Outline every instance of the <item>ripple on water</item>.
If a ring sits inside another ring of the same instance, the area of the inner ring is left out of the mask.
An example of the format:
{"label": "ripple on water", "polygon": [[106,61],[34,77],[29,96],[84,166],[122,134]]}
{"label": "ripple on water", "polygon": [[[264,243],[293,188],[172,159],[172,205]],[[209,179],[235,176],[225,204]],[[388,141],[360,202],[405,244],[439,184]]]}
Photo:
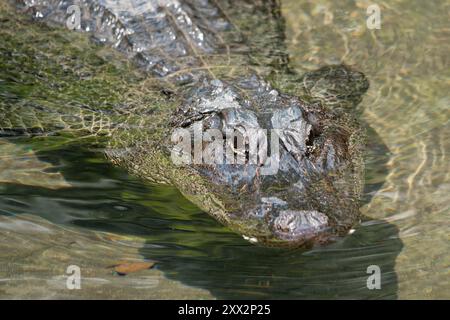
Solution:
{"label": "ripple on water", "polygon": [[[391,1],[382,5],[382,29],[370,31],[365,28],[365,2],[305,1],[283,0],[283,10],[287,24],[287,41],[293,64],[300,71],[313,69],[328,63],[345,62],[366,73],[371,82],[371,87],[361,106],[363,120],[371,126],[387,147],[388,153],[375,151],[367,161],[369,171],[367,200],[362,209],[364,220],[351,235],[332,245],[307,251],[268,249],[253,246],[224,228],[190,204],[173,188],[149,185],[106,163],[100,154],[77,148],[33,153],[29,141],[12,144],[0,140],[0,297],[54,298],[58,297],[117,298],[181,298],[281,298],[449,298],[450,234],[450,137],[448,84],[450,80],[448,17],[449,4],[432,5],[428,2]],[[107,268],[121,260],[138,261],[145,258],[157,261],[157,268],[118,278]],[[82,268],[84,290],[69,294],[64,287],[66,267],[72,263]],[[382,290],[367,291],[367,266],[380,265],[382,272]],[[387,158],[382,170],[377,166]]]}

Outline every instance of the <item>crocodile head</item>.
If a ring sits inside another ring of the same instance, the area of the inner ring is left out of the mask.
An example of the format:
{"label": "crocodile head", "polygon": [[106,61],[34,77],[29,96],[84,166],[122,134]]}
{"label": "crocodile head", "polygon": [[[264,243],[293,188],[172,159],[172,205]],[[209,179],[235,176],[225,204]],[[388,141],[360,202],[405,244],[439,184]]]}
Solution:
{"label": "crocodile head", "polygon": [[251,242],[277,246],[306,246],[325,243],[347,233],[359,217],[358,200],[360,196],[363,178],[362,149],[362,132],[353,118],[338,108],[328,108],[324,103],[334,101],[354,99],[358,101],[367,88],[367,81],[363,75],[346,68],[344,74],[328,69],[321,70],[322,77],[307,75],[298,83],[311,96],[308,100],[280,93],[256,76],[229,82],[205,79],[202,84],[189,91],[183,104],[172,116],[171,159],[178,167],[171,179],[186,197]]}

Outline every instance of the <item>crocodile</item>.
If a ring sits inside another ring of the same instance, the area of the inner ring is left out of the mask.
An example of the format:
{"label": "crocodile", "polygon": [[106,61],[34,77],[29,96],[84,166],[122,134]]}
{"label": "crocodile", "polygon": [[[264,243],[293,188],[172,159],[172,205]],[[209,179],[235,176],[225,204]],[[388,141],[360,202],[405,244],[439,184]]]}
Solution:
{"label": "crocodile", "polygon": [[[0,106],[3,117],[0,127],[1,136],[62,134],[69,132],[103,138],[105,154],[112,162],[151,182],[174,185],[191,202],[229,228],[251,242],[266,246],[285,247],[307,247],[327,244],[345,236],[360,219],[359,209],[364,179],[364,162],[365,130],[357,120],[356,108],[370,84],[364,74],[347,65],[328,65],[301,75],[292,70],[284,41],[284,22],[278,0],[16,0],[7,2],[24,17],[69,34],[82,34],[90,38],[92,45],[109,48],[134,66],[141,73],[142,102],[138,106],[122,102],[100,103],[96,106],[83,103],[54,104],[44,107],[32,101],[15,106],[14,111],[6,102]],[[219,138],[228,138],[231,131],[234,135],[222,145],[232,161],[203,161],[202,154],[199,161],[173,161],[179,155],[196,157],[195,151],[203,152],[218,147]],[[180,137],[174,134],[178,130],[192,134],[193,138],[185,145],[195,150],[179,151]],[[254,154],[251,144],[256,138],[258,147],[266,146],[265,152]],[[221,137],[207,137],[208,130],[218,133]],[[276,164],[276,170],[267,170]]]}

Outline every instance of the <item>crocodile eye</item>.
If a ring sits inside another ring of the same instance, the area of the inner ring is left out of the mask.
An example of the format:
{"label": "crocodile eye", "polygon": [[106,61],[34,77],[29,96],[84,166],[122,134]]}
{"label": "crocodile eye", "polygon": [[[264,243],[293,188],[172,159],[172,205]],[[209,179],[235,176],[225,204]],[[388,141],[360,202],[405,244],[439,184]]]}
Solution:
{"label": "crocodile eye", "polygon": [[318,128],[316,128],[313,124],[313,126],[308,135],[305,142],[306,148],[306,156],[309,156],[315,149],[315,143],[317,140],[321,135],[321,133]]}
{"label": "crocodile eye", "polygon": [[286,109],[276,110],[273,115],[271,120],[273,128],[275,129],[281,141],[288,152],[299,162],[307,153],[308,149],[308,142],[312,143],[313,139],[313,127],[305,116],[303,110],[298,106],[293,106]]}
{"label": "crocodile eye", "polygon": [[311,147],[313,146],[315,137],[317,136],[315,135],[313,130],[310,131],[305,143],[307,145],[305,146]]}

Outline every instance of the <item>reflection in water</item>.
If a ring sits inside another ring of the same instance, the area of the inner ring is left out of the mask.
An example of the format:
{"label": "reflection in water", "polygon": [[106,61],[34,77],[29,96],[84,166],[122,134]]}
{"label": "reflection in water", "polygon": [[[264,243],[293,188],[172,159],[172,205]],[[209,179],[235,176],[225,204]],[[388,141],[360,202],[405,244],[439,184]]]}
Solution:
{"label": "reflection in water", "polygon": [[[387,222],[367,220],[350,236],[330,246],[307,251],[297,250],[271,249],[254,246],[222,227],[214,220],[193,206],[171,187],[151,186],[130,177],[124,172],[101,160],[102,155],[71,147],[70,149],[39,153],[40,157],[56,165],[72,187],[51,191],[47,189],[28,186],[6,185],[2,192],[4,200],[0,204],[1,212],[27,213],[31,212],[57,224],[80,230],[97,230],[123,235],[125,239],[135,236],[146,239],[139,252],[146,258],[159,261],[158,266],[165,276],[191,286],[207,289],[217,298],[364,298],[396,298],[397,281],[394,269],[396,258],[402,247],[397,228]],[[379,265],[382,271],[382,290],[368,290],[366,286],[368,276],[366,272],[368,265]],[[132,237],[125,242],[117,241],[116,246],[132,246],[134,241]]]}
{"label": "reflection in water", "polygon": [[[118,258],[133,256],[136,246],[142,256],[159,261],[158,268],[168,277],[192,286],[208,289],[217,298],[309,298],[313,297],[334,298],[442,298],[449,297],[448,268],[449,264],[450,171],[448,155],[450,137],[448,88],[450,76],[449,57],[448,1],[380,1],[382,20],[381,30],[368,31],[365,25],[367,1],[311,1],[283,0],[283,8],[287,29],[287,42],[293,66],[301,71],[314,69],[325,64],[345,62],[364,72],[371,81],[371,87],[361,106],[362,117],[372,128],[369,150],[365,204],[362,209],[365,219],[352,235],[328,247],[305,251],[266,249],[253,246],[228,231],[189,203],[173,188],[149,185],[106,163],[101,155],[74,147],[38,153],[39,160],[27,154],[27,164],[22,163],[16,147],[0,145],[9,149],[1,155],[12,158],[11,165],[22,170],[20,177],[5,176],[10,170],[0,171],[0,216],[17,215],[17,222],[1,220],[0,277],[4,278],[12,272],[2,269],[4,264],[11,263],[22,268],[23,273],[30,277],[39,277],[41,270],[54,270],[55,266],[70,263],[73,255],[77,254],[86,267],[102,269],[104,256],[116,254]],[[382,289],[370,291],[366,287],[368,265],[380,265],[382,273]],[[39,257],[28,251],[31,241],[50,247],[59,246],[61,252],[52,256],[47,249],[43,265],[35,265]],[[56,232],[62,226],[73,233],[73,240],[80,245],[74,250],[69,242],[61,244],[59,239],[48,240],[42,234]],[[55,226],[22,223],[18,217],[23,213],[34,214],[53,222]],[[44,142],[33,140],[9,141],[26,148],[33,148]],[[93,231],[99,236],[83,247],[84,236]],[[30,165],[53,175],[25,170]],[[115,292],[105,291],[95,297],[113,297]],[[20,233],[29,230],[35,232],[30,240]],[[21,286],[17,286],[17,297],[24,296]],[[7,291],[3,285],[0,289],[0,298]],[[49,185],[62,187],[49,190]]]}
{"label": "reflection in water", "polygon": [[[271,249],[252,246],[234,238],[226,239],[220,234],[208,233],[198,229],[186,232],[199,232],[202,236],[202,243],[183,241],[183,232],[166,234],[170,241],[164,240],[162,248],[152,250],[146,249],[141,250],[143,255],[162,261],[161,267],[168,276],[194,286],[207,288],[218,298],[340,298],[395,298],[397,293],[397,278],[394,270],[395,260],[402,247],[402,243],[398,236],[398,230],[394,225],[381,221],[367,220],[350,236],[330,246],[307,251],[298,250]],[[381,142],[375,132],[369,128],[371,147],[367,158],[366,201],[370,200],[371,196],[382,184],[386,173],[387,149]],[[382,290],[367,290],[367,267],[371,265],[378,265],[382,271]],[[173,249],[177,254],[177,260],[171,256]],[[215,222],[212,220],[208,228],[213,228]],[[199,219],[192,216],[194,222]]]}

